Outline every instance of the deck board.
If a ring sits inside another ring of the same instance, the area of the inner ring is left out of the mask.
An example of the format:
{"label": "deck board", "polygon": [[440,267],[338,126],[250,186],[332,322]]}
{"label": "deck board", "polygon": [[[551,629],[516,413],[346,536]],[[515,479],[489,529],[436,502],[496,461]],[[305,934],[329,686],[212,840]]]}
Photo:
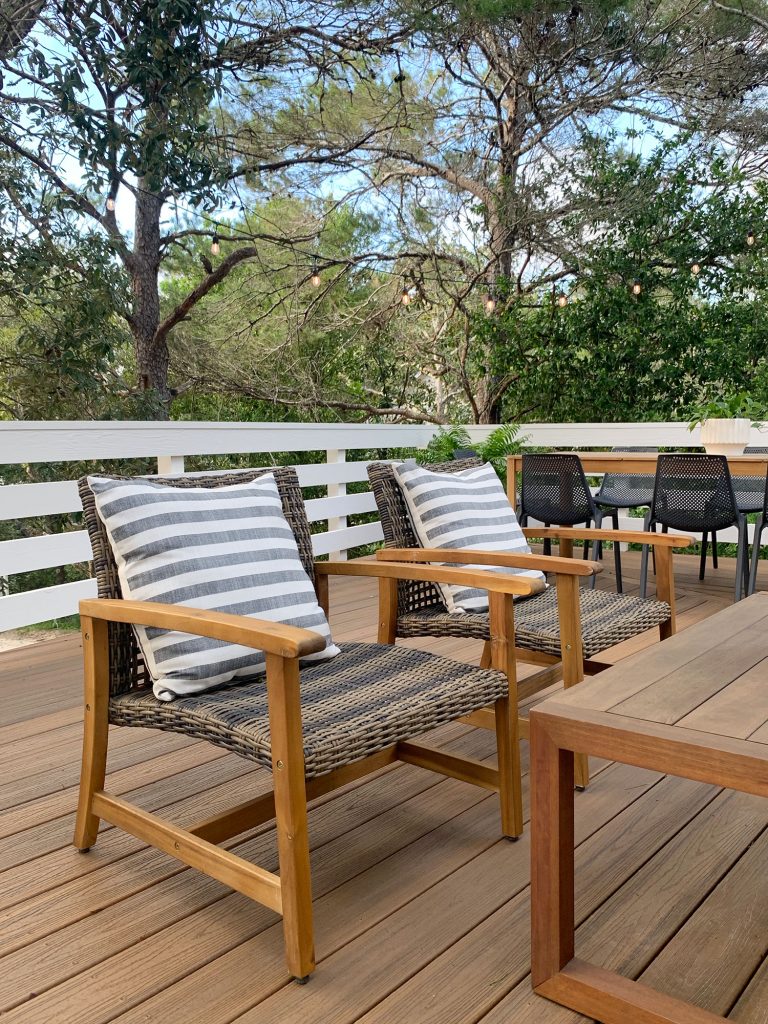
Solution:
{"label": "deck board", "polygon": [[[0,1010],[12,1024],[150,1024],[231,1024],[390,1024],[572,1024],[585,1018],[532,995],[529,986],[529,833],[516,843],[499,840],[496,799],[488,793],[407,765],[387,768],[315,803],[310,814],[318,971],[302,989],[287,980],[278,916],[107,826],[89,857],[78,856],[70,845],[79,761],[81,675],[79,637],[70,636],[0,655],[0,771],[5,771],[0,799]],[[768,898],[763,881],[768,855],[768,809],[759,799],[629,767],[593,762],[593,784],[577,798],[577,909],[579,949],[591,959],[747,1024],[768,1024]],[[146,730],[114,730],[109,788],[183,823],[269,788],[269,774],[204,743]],[[684,630],[730,604],[734,565],[728,558],[700,584],[697,558],[677,558],[678,626]],[[373,640],[377,617],[375,584],[349,577],[331,581],[333,634],[340,640]],[[484,760],[494,753],[491,734],[456,724],[439,731],[440,742]],[[228,843],[269,868],[276,866],[274,830],[268,824]],[[451,639],[408,641],[466,662],[477,659],[481,645]],[[655,642],[652,634],[616,646],[604,660],[618,661]],[[638,591],[638,555],[624,555],[625,589]],[[704,691],[697,719],[728,713]],[[755,657],[748,645],[734,648],[733,660]],[[608,560],[599,585],[612,583]],[[689,682],[707,681],[697,668]]]}

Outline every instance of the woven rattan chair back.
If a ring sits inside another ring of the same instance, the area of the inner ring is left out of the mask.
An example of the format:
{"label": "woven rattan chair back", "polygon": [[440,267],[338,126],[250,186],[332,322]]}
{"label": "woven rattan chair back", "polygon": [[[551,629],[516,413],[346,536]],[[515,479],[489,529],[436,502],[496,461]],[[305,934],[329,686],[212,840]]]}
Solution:
{"label": "woven rattan chair back", "polygon": [[574,454],[524,454],[522,458],[522,478],[520,507],[521,517],[537,519],[541,522],[560,525],[573,525],[586,522],[597,518],[595,505],[579,458]]}
{"label": "woven rattan chair back", "polygon": [[651,514],[651,521],[672,528],[688,532],[703,533],[721,530],[735,524],[738,518],[736,499],[726,456],[690,454],[662,454],[658,460]]}
{"label": "woven rattan chair back", "polygon": [[[368,476],[379,514],[386,548],[417,548],[422,546],[414,530],[403,494],[395,476],[392,463],[381,462],[368,464]],[[398,585],[398,606],[402,615],[432,608],[438,610],[447,610],[439,589],[432,583],[399,580]],[[436,472],[455,473],[483,465],[482,460],[476,457],[429,465],[424,467]]]}
{"label": "woven rattan chair back", "polygon": [[[619,508],[630,508],[652,504],[655,478],[654,474],[629,474],[608,472],[604,476],[601,486],[595,497],[596,503],[604,502]],[[613,447],[611,451],[617,453],[658,453],[658,447],[650,446],[627,446],[625,447]]]}
{"label": "woven rattan chair back", "polygon": [[[229,486],[254,480],[268,473],[274,473],[286,518],[294,533],[302,563],[315,587],[316,581],[310,529],[296,471],[291,467],[273,467],[226,473],[172,477],[149,477],[154,482],[180,488]],[[109,623],[110,672],[110,693],[117,694],[152,686],[132,626],[120,623]],[[93,551],[93,574],[97,581],[99,598],[123,598],[115,561],[105,528],[96,510],[95,496],[84,476],[78,483],[85,521]],[[127,477],[110,475],[110,479],[131,479]]]}

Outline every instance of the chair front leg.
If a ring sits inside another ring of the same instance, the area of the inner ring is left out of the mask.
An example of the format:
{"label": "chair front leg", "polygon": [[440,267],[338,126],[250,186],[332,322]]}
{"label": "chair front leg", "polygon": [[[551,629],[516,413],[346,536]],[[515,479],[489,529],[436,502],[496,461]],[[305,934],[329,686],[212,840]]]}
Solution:
{"label": "chair front leg", "polygon": [[491,659],[493,668],[505,673],[508,683],[508,691],[506,696],[497,700],[494,705],[499,781],[499,792],[502,833],[509,839],[516,839],[523,833],[522,776],[520,757],[519,720],[515,654],[514,605],[512,595],[492,593],[489,597],[489,615]]}
{"label": "chair front leg", "polygon": [[378,639],[379,643],[392,645],[396,642],[397,634],[398,604],[398,583],[395,578],[379,578],[379,610]]}
{"label": "chair front leg", "polygon": [[[561,654],[563,669],[563,684],[566,689],[584,680],[584,663],[578,576],[557,575],[558,612],[560,629]],[[589,781],[588,757],[578,753],[574,755],[575,783],[578,789],[585,789]]]}
{"label": "chair front leg", "polygon": [[[639,596],[645,599],[647,592],[647,583],[649,550],[649,545],[643,545],[641,555],[640,581]],[[645,515],[643,529],[647,532],[655,532],[655,523],[650,519],[651,514],[650,511]]]}
{"label": "chair front leg", "polygon": [[703,581],[705,577],[706,560],[708,545],[708,538],[709,534],[706,530],[702,536],[700,563],[699,572],[699,580]]}
{"label": "chair front leg", "polygon": [[[621,543],[615,540],[613,544],[614,552],[614,559],[617,593],[623,593],[623,584],[621,560]],[[614,529],[619,530],[619,514],[618,509],[614,509],[611,513],[612,520]]]}
{"label": "chair front leg", "polygon": [[84,658],[84,727],[80,787],[73,845],[83,854],[95,844],[99,827],[99,818],[92,813],[93,794],[104,789],[108,741],[109,669],[108,623],[82,615],[81,622]]}
{"label": "chair front leg", "polygon": [[766,523],[765,517],[761,515],[754,528],[752,557],[750,574],[747,592],[749,596],[755,593],[756,587],[760,548],[761,535]]}
{"label": "chair front leg", "polygon": [[315,967],[305,773],[304,765],[298,661],[267,653],[267,685],[275,803],[275,815],[280,873],[280,886],[286,955],[289,971],[298,982],[304,983]]}
{"label": "chair front leg", "polygon": [[734,595],[734,602],[739,601],[745,593],[748,587],[748,579],[746,578],[747,556],[747,519],[745,514],[740,514],[737,521],[738,529],[737,556],[736,575]]}

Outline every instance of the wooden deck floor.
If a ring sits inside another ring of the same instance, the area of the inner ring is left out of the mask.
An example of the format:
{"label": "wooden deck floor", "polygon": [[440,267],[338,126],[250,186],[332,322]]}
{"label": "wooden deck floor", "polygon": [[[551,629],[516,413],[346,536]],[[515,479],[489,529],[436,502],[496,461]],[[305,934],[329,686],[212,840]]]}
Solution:
{"label": "wooden deck floor", "polygon": [[[410,766],[397,766],[316,803],[310,817],[319,969],[305,988],[290,983],[284,966],[280,924],[277,916],[109,827],[89,856],[78,856],[70,844],[79,760],[80,651],[76,636],[0,655],[0,755],[3,783],[0,793],[0,1005],[8,1024],[95,1024],[99,1022],[178,1024],[353,1024],[563,1024],[584,1019],[532,995],[529,986],[529,836],[514,844],[499,840],[495,797]],[[747,1024],[768,1023],[768,806],[758,799],[628,767],[593,763],[594,781],[577,799],[577,909],[580,951],[588,958]],[[184,823],[268,788],[269,776],[219,749],[160,732],[113,730],[108,788]],[[696,559],[676,559],[681,629],[729,604],[734,566],[726,559],[702,586],[696,579]],[[376,618],[374,588],[346,579],[332,589],[334,634],[341,640],[373,638]],[[491,756],[491,735],[461,725],[442,730],[442,741],[476,756]],[[242,853],[275,868],[274,831],[264,826],[234,843]],[[478,654],[473,646],[441,640],[432,649],[470,660]],[[629,587],[637,573],[637,556],[625,557]],[[630,654],[640,643],[614,648],[612,659]]]}

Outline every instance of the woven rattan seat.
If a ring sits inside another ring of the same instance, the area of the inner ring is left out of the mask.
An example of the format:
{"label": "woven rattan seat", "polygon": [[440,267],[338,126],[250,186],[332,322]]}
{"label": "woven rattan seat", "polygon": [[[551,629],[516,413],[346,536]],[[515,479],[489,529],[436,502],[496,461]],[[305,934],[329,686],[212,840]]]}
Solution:
{"label": "woven rattan seat", "polygon": [[[303,667],[301,674],[301,701],[306,778],[312,778],[371,755],[400,740],[409,739],[494,702],[507,691],[507,678],[500,672],[477,669],[421,651],[369,643],[342,644],[342,654],[333,660]],[[272,770],[272,756],[266,690],[263,679],[169,702],[159,702],[149,689],[120,695],[110,700],[110,717],[113,724],[164,729],[207,740]]]}
{"label": "woven rattan seat", "polygon": [[[605,591],[582,589],[579,593],[584,657],[591,658],[621,642],[667,621],[670,615],[669,605],[663,602],[617,594]],[[519,647],[560,657],[560,628],[556,590],[551,587],[542,594],[517,602],[515,612],[516,643]],[[470,614],[459,616],[433,610],[402,615],[398,620],[398,633],[405,638],[428,635],[467,636],[484,640],[490,639],[488,614]]]}

